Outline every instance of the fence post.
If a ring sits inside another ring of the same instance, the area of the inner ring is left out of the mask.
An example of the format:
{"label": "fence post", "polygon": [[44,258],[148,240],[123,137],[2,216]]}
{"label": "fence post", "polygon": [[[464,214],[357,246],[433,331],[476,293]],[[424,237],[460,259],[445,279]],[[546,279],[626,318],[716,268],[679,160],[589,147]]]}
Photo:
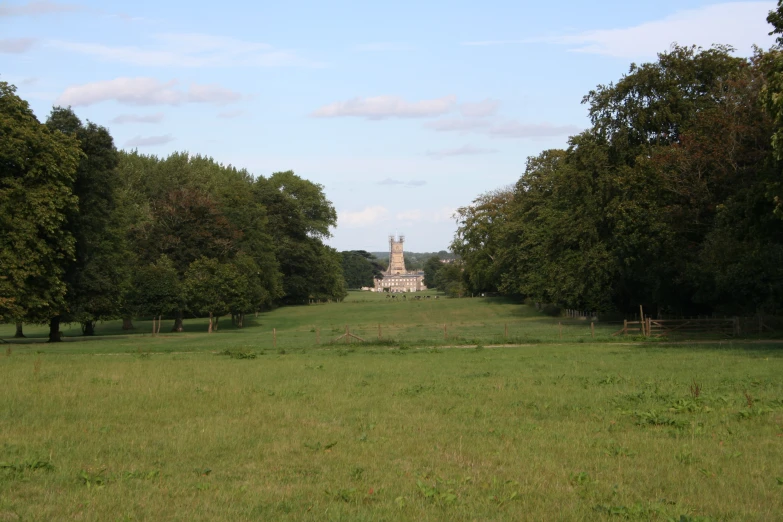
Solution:
{"label": "fence post", "polygon": [[628,332],[627,331],[628,326],[627,325],[628,322],[627,319],[624,319],[623,335],[626,336]]}
{"label": "fence post", "polygon": [[650,337],[651,335],[651,317],[647,317],[646,324],[646,337]]}
{"label": "fence post", "polygon": [[591,338],[594,338],[594,323],[595,322],[591,321]]}
{"label": "fence post", "polygon": [[645,322],[642,305],[640,303],[639,307],[640,315],[640,324],[641,334],[645,336]]}
{"label": "fence post", "polygon": [[504,329],[504,338],[508,338],[508,326],[506,322]]}
{"label": "fence post", "polygon": [[448,340],[447,325],[448,324],[444,324],[444,340]]}

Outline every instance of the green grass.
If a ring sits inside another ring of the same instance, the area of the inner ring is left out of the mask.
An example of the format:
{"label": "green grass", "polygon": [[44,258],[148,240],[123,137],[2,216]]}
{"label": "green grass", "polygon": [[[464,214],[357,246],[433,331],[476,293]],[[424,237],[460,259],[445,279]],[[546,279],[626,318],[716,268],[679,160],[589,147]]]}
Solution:
{"label": "green grass", "polygon": [[[506,325],[542,338],[558,321],[501,300],[445,300],[390,304],[380,299],[361,301],[354,296],[347,303],[285,308],[258,317],[256,324],[241,330],[222,327],[217,334],[202,333],[204,322],[186,321],[187,333],[155,337],[143,333],[84,342],[2,345],[0,367],[0,520],[763,520],[777,520],[783,511],[783,352],[774,344],[561,343],[551,337],[543,343],[495,348],[405,343],[421,335],[418,324],[445,323],[468,336]],[[346,324],[370,331],[382,318],[403,342],[369,345],[316,344],[312,327],[320,328],[323,342]],[[278,329],[278,348],[271,347],[270,328]],[[97,333],[118,331],[118,325],[106,324]]]}

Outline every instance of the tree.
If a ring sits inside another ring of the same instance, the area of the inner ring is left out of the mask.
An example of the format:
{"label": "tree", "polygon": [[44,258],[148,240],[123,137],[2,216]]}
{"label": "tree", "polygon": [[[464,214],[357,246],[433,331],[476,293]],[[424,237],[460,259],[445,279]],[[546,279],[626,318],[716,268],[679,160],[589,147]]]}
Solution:
{"label": "tree", "polygon": [[345,287],[355,289],[374,286],[374,279],[380,277],[383,270],[382,266],[377,260],[374,255],[362,250],[356,251],[346,251],[341,253],[342,263],[342,269],[345,281]]}
{"label": "tree", "polygon": [[513,187],[508,187],[485,193],[475,199],[471,205],[457,209],[455,215],[458,227],[450,249],[462,259],[468,291],[472,293],[491,292],[497,291],[501,284],[501,277],[504,271],[501,254],[502,246],[502,228],[506,226],[510,204],[514,196]]}
{"label": "tree", "polygon": [[323,192],[323,186],[300,178],[290,171],[276,173],[268,178],[258,177],[253,186],[256,201],[265,207],[270,231],[276,247],[276,253],[283,279],[284,301],[288,303],[305,303],[311,298],[342,299],[346,293],[339,254],[324,245],[322,240],[330,236],[330,228],[336,225],[336,211]]}
{"label": "tree", "polygon": [[138,267],[135,271],[130,291],[128,295],[126,306],[137,316],[149,315],[153,316],[153,332],[157,333],[155,326],[155,318],[170,314],[182,308],[184,300],[183,290],[177,271],[172,262],[167,256],[163,255],[153,264]]}
{"label": "tree", "polygon": [[52,317],[50,324],[50,341],[59,340],[59,325],[61,318],[81,322],[84,335],[93,335],[96,321],[120,316],[122,289],[129,277],[125,262],[127,250],[121,230],[121,224],[115,220],[115,193],[117,185],[116,169],[119,161],[118,154],[108,130],[93,123],[83,124],[70,108],[54,107],[46,123],[49,128],[72,136],[78,140],[82,155],[73,186],[73,193],[78,199],[78,210],[69,213],[64,225],[75,238],[75,255],[73,260],[65,263],[64,267],[67,286],[67,310]]}
{"label": "tree", "polygon": [[185,275],[184,286],[189,308],[197,314],[209,314],[209,321],[208,332],[211,333],[218,328],[218,318],[228,313],[240,303],[244,297],[242,289],[247,287],[247,279],[234,265],[227,263],[222,263],[217,259],[202,257],[190,264]]}
{"label": "tree", "polygon": [[424,274],[423,283],[428,288],[436,288],[437,274],[443,266],[440,256],[434,254],[425,261],[423,270]]}
{"label": "tree", "polygon": [[16,95],[14,87],[5,82],[0,82],[0,275],[0,317],[6,320],[41,322],[66,310],[66,290],[64,262],[72,258],[76,249],[72,232],[63,226],[68,216],[76,211],[78,200],[73,194],[72,188],[82,154],[75,138],[49,129],[38,122],[28,104]]}

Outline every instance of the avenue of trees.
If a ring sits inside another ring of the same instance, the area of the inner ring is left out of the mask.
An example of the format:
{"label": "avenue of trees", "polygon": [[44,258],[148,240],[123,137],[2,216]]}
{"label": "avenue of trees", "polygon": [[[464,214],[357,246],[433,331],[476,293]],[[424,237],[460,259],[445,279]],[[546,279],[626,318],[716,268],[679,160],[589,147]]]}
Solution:
{"label": "avenue of trees", "polygon": [[130,329],[132,317],[175,317],[175,331],[182,331],[184,318],[198,315],[213,318],[229,313],[240,326],[244,315],[279,304],[342,299],[346,294],[340,253],[322,243],[336,224],[336,212],[320,186],[286,171],[260,177],[202,156],[179,152],[164,158],[117,150],[107,129],[90,122],[83,123],[70,108],[55,107],[44,123],[39,122],[26,102],[17,96],[13,86],[0,81],[0,322],[50,324],[50,341],[60,340],[59,324],[79,322],[85,335],[92,335],[97,321],[122,318]]}
{"label": "avenue of trees", "polygon": [[751,58],[735,57],[730,47],[714,46],[709,49],[674,46],[654,62],[631,66],[629,72],[615,83],[600,85],[583,97],[593,126],[570,139],[566,150],[548,150],[528,159],[524,173],[515,185],[485,193],[457,212],[458,228],[451,248],[463,261],[462,281],[468,292],[496,291],[575,309],[633,311],[642,303],[649,309],[675,314],[712,313],[774,313],[783,307],[783,49],[783,7],[769,16],[779,43],[768,51],[757,49]]}

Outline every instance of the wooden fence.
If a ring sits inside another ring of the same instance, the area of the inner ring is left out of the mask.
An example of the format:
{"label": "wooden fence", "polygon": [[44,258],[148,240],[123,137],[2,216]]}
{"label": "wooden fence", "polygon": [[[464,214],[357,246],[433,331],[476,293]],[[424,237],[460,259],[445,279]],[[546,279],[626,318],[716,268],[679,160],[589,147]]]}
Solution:
{"label": "wooden fence", "polygon": [[[697,318],[675,319],[654,319],[646,316],[643,320],[635,321],[624,321],[623,328],[612,335],[616,336],[632,334],[648,337],[659,337],[681,335],[717,334],[729,337],[736,337],[742,334],[742,321],[739,317],[721,318]],[[763,328],[763,321],[761,324],[760,332]]]}

